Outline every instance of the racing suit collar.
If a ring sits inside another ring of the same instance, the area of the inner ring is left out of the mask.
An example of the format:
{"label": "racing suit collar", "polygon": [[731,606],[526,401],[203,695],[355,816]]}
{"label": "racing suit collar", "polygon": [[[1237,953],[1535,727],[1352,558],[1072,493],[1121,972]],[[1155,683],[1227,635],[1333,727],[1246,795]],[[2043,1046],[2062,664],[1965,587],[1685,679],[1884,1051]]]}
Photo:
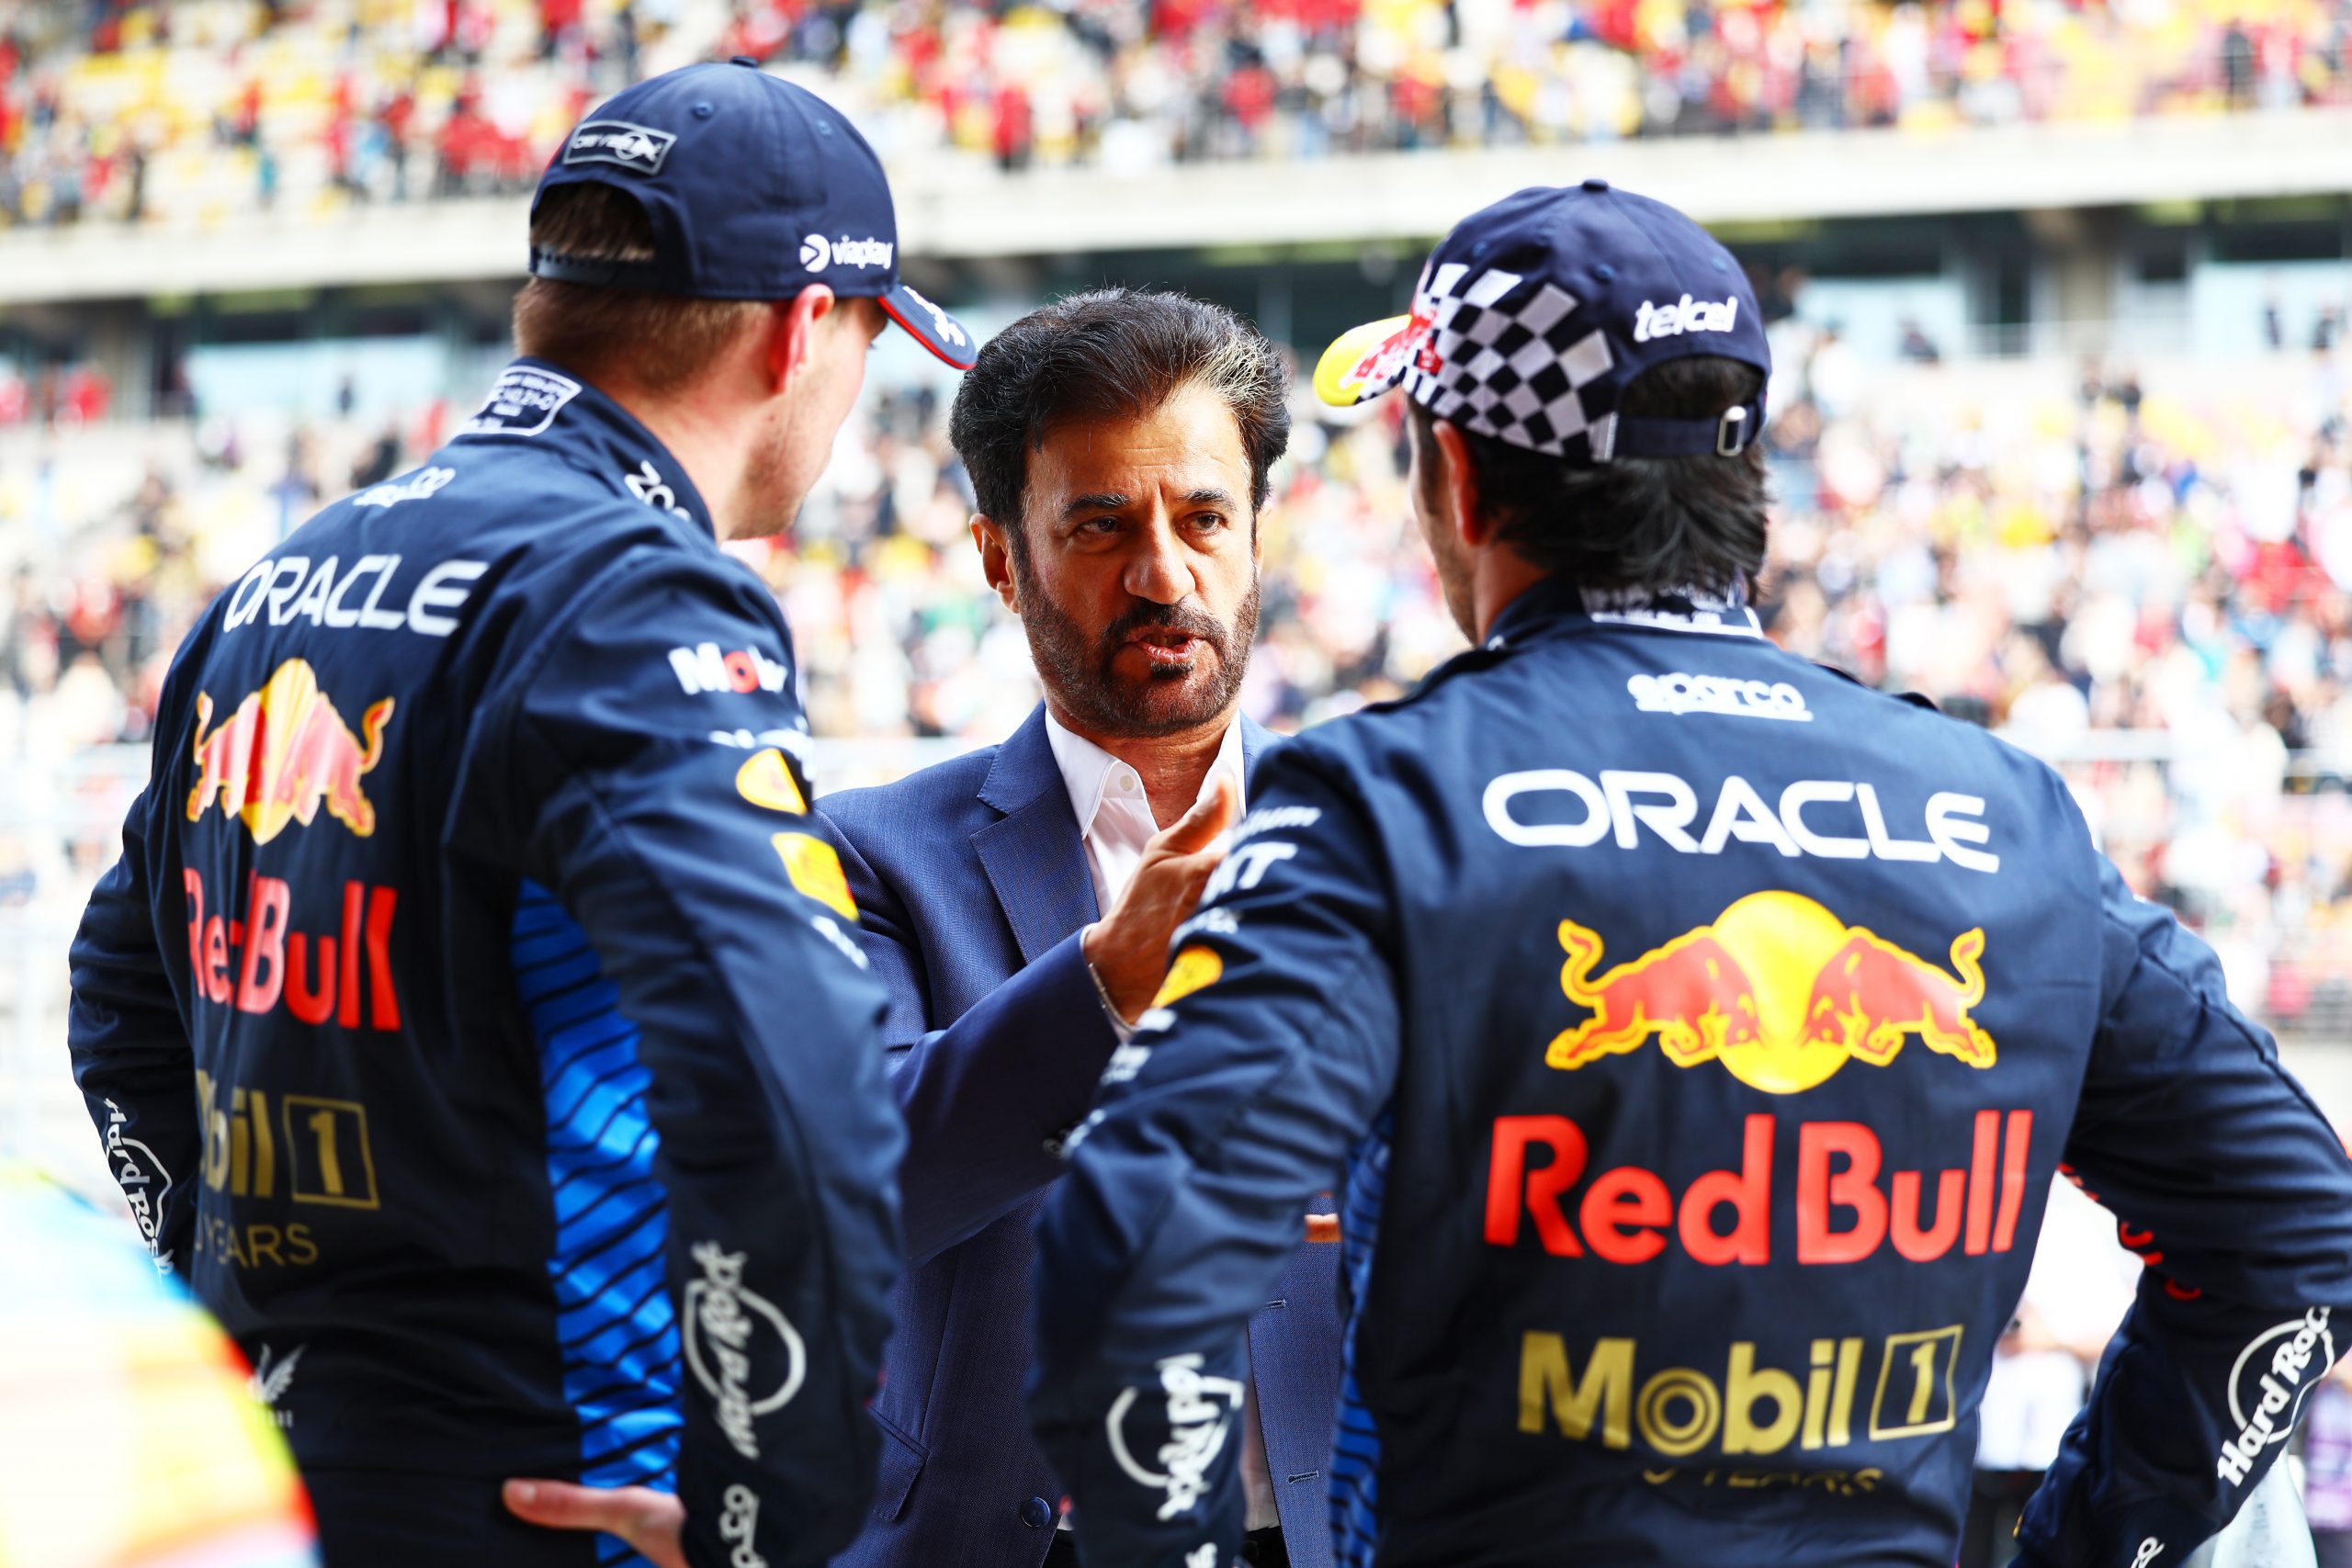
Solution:
{"label": "racing suit collar", "polygon": [[1664,590],[1597,589],[1583,586],[1565,573],[1555,573],[1529,588],[1504,608],[1491,626],[1485,647],[1498,649],[1516,644],[1543,628],[1566,621],[1635,626],[1710,635],[1761,637],[1761,625],[1740,589],[1726,595],[1697,588]]}
{"label": "racing suit collar", "polygon": [[566,462],[622,489],[640,502],[694,525],[704,536],[716,538],[710,510],[683,467],[662,442],[629,412],[586,379],[545,360],[520,355],[504,367],[481,410],[458,429],[458,437],[538,441],[549,446]]}

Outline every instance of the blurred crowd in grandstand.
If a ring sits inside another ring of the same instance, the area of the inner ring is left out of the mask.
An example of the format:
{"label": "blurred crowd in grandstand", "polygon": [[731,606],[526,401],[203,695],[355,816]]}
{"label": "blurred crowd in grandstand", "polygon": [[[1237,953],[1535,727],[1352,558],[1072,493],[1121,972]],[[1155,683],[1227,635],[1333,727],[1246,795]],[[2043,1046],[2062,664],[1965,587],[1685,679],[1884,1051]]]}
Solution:
{"label": "blurred crowd in grandstand", "polygon": [[[2352,468],[2342,350],[2287,352],[2225,372],[2019,364],[1862,367],[1838,335],[1783,322],[1770,446],[1780,508],[1761,604],[1774,637],[1875,684],[1920,691],[2065,764],[2104,842],[2140,888],[2174,904],[2217,942],[2238,993],[2280,1025],[2352,1030]],[[97,742],[141,739],[168,656],[208,596],[325,498],[390,476],[432,449],[454,417],[439,403],[391,423],[265,431],[218,421],[147,428],[138,461],[100,442],[78,470],[63,440],[51,461],[0,465],[0,521],[18,541],[0,639],[0,754],[40,770]],[[934,389],[876,389],[791,541],[737,547],[776,587],[795,628],[818,734],[996,739],[1035,700],[1026,644],[981,581],[965,528],[970,501]],[[1398,692],[1460,646],[1409,521],[1395,407],[1343,423],[1305,402],[1266,527],[1262,637],[1244,701],[1257,717],[1288,729]],[[0,906],[32,895],[37,875],[0,849]]]}
{"label": "blurred crowd in grandstand", "polygon": [[1999,123],[2352,102],[2352,0],[82,0],[0,10],[0,222],[62,223],[97,218],[213,220],[259,206],[329,213],[344,203],[525,190],[583,107],[641,74],[695,60],[746,55],[805,81],[853,114],[889,157],[955,148],[1008,168],[1084,162],[1135,175],[1171,161],[1796,129]]}

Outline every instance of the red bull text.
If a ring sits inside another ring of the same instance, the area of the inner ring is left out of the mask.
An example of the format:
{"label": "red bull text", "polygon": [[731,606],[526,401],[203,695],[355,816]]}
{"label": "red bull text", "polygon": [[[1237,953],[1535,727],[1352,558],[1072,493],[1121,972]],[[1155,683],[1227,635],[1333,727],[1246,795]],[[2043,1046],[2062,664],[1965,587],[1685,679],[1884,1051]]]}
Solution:
{"label": "red bull text", "polygon": [[243,919],[207,911],[206,887],[199,872],[188,867],[183,873],[188,909],[188,947],[197,994],[205,1001],[254,1014],[267,1013],[280,1006],[304,1024],[362,1028],[389,1032],[401,1027],[390,951],[398,891],[348,880],[342,886],[339,934],[316,934],[292,929],[291,888],[286,880],[255,874],[248,878]]}
{"label": "red bull text", "polygon": [[395,700],[386,696],[366,708],[356,735],[320,688],[315,672],[306,660],[292,658],[280,664],[259,691],[249,694],[216,728],[210,725],[215,705],[209,694],[198,694],[193,756],[198,773],[185,807],[187,821],[200,821],[216,796],[223,812],[243,821],[256,843],[268,843],[290,824],[311,825],[322,806],[357,837],[372,835],[376,814],[359,782],[379,761]]}
{"label": "red bull text", "polygon": [[[1703,1266],[1768,1266],[1779,1247],[1792,1247],[1798,1264],[1843,1265],[1869,1260],[1887,1246],[1909,1263],[1932,1262],[1959,1246],[1967,1257],[2011,1250],[2026,1195],[2033,1112],[2024,1108],[1975,1111],[1964,1164],[1936,1170],[1884,1169],[1885,1149],[1871,1127],[1848,1120],[1799,1122],[1792,1171],[1774,1155],[1788,1143],[1771,1114],[1745,1117],[1739,1168],[1699,1174],[1677,1197],[1660,1173],[1639,1166],[1617,1166],[1585,1181],[1589,1142],[1577,1122],[1560,1115],[1502,1116],[1494,1122],[1483,1235],[1490,1247],[1516,1247],[1527,1220],[1546,1254],[1630,1266],[1651,1262],[1678,1241],[1685,1257]],[[1776,1180],[1793,1176],[1793,1236],[1777,1239],[1772,1231]]]}

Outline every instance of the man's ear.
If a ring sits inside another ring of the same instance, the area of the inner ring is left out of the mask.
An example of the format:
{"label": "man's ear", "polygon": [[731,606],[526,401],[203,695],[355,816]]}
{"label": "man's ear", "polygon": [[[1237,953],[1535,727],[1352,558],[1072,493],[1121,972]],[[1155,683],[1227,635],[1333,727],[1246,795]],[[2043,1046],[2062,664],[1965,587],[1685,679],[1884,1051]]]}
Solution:
{"label": "man's ear", "polygon": [[1001,525],[985,514],[974,513],[970,520],[970,531],[979,556],[985,578],[1008,610],[1016,615],[1020,614],[1016,576],[1012,568],[1009,545]]}
{"label": "man's ear", "polygon": [[1436,491],[1447,502],[1448,520],[1464,546],[1474,550],[1484,547],[1494,537],[1494,526],[1481,513],[1479,481],[1476,463],[1463,433],[1451,423],[1442,419],[1431,421],[1431,434],[1439,457]]}
{"label": "man's ear", "polygon": [[811,284],[792,299],[770,305],[762,366],[770,396],[781,390],[786,379],[810,358],[816,324],[832,312],[838,303],[832,290],[823,284]]}

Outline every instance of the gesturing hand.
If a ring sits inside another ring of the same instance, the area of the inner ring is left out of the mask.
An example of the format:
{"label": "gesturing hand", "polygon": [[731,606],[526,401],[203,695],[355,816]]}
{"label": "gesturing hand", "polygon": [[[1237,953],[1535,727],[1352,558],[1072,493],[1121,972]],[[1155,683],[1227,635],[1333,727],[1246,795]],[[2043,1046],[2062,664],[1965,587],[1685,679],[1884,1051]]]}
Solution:
{"label": "gesturing hand", "polygon": [[602,1531],[621,1539],[659,1568],[688,1568],[681,1542],[685,1509],[676,1495],[642,1487],[596,1488],[545,1480],[509,1480],[503,1486],[503,1499],[510,1511],[530,1523],[553,1529]]}
{"label": "gesturing hand", "polygon": [[1166,976],[1169,943],[1176,928],[1193,914],[1204,884],[1223,859],[1223,851],[1211,847],[1236,820],[1238,794],[1229,777],[1220,777],[1213,793],[1148,840],[1136,871],[1110,910],[1085,933],[1083,953],[1121,1017],[1133,1022],[1148,1009]]}

